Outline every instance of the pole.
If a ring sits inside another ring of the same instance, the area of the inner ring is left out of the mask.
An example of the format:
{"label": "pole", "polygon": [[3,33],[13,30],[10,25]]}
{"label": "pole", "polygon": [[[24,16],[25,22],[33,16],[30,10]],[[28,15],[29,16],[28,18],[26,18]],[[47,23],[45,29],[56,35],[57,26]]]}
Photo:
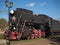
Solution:
{"label": "pole", "polygon": [[11,35],[10,26],[10,8],[12,8],[13,4],[13,2],[9,2],[8,0],[5,1],[6,6],[8,9],[8,18],[9,16],[8,21],[8,32],[6,40],[7,44],[8,45],[10,45],[10,33]]}
{"label": "pole", "polygon": [[[10,37],[11,31],[10,33],[10,28],[8,27],[8,33],[6,41],[7,41],[7,45],[10,45]],[[9,15],[10,11],[10,7],[8,7],[8,17],[9,17],[8,19],[8,26],[11,26],[9,25],[10,23],[9,22],[9,18],[10,18]]]}

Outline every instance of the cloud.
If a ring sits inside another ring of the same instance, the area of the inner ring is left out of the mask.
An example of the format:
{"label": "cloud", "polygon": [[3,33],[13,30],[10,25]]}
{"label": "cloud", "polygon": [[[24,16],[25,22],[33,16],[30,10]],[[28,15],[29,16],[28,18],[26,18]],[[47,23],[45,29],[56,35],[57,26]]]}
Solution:
{"label": "cloud", "polygon": [[60,21],[60,18],[55,19]]}
{"label": "cloud", "polygon": [[31,3],[29,4],[24,5],[30,7],[36,6],[35,5],[35,3]]}
{"label": "cloud", "polygon": [[42,6],[42,7],[48,4],[47,2],[44,2],[39,5]]}

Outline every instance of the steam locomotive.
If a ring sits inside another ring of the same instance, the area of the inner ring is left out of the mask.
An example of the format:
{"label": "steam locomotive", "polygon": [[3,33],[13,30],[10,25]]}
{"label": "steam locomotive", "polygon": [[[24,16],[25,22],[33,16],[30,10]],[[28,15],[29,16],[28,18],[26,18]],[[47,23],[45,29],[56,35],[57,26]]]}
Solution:
{"label": "steam locomotive", "polygon": [[58,21],[53,19],[52,18],[48,16],[43,14],[41,14],[37,15],[32,13],[34,12],[26,9],[18,8],[16,10],[15,9],[13,14],[10,13],[9,16],[9,27],[8,31],[5,31],[5,37],[6,39],[9,35],[10,39],[14,40],[27,39],[31,39],[45,37],[49,37],[54,31],[54,33],[59,32],[60,32],[60,28],[59,27],[60,25]]}

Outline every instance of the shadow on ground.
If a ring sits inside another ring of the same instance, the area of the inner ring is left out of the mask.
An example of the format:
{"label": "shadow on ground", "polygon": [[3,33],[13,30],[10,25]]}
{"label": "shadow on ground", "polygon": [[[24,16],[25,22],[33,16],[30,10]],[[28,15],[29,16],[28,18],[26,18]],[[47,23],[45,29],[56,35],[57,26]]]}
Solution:
{"label": "shadow on ground", "polygon": [[50,44],[59,45],[60,45],[60,37],[49,37],[48,40],[51,41]]}

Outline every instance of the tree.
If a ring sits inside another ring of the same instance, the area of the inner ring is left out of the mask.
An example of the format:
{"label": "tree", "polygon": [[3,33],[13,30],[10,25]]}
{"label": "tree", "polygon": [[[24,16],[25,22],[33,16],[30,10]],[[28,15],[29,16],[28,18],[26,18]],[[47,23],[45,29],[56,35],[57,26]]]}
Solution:
{"label": "tree", "polygon": [[3,30],[8,26],[8,22],[4,19],[2,17],[0,20],[0,29]]}

